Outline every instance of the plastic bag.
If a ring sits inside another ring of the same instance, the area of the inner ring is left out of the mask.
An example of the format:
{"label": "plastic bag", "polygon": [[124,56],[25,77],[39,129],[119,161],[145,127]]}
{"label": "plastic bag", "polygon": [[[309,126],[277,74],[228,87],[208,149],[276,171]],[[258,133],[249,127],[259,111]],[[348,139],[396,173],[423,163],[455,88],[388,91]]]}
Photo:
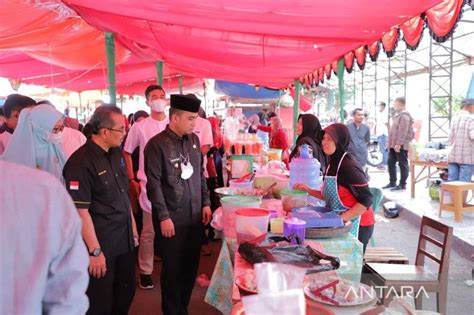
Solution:
{"label": "plastic bag", "polygon": [[210,224],[215,230],[221,231],[223,230],[222,219],[222,207],[218,207],[214,212],[212,216],[212,220]]}
{"label": "plastic bag", "polygon": [[[244,243],[239,246],[238,252],[244,259],[253,264],[265,262],[274,262],[287,264],[308,269],[306,273],[312,273],[338,269],[340,265],[340,261],[339,258],[323,254],[315,250],[309,246],[300,245],[292,246],[274,246],[266,247],[260,246],[250,243]],[[321,260],[329,261],[331,263],[321,263]]]}
{"label": "plastic bag", "polygon": [[398,205],[394,202],[387,202],[383,204],[384,214],[385,217],[390,218],[395,218],[399,216],[399,210]]}
{"label": "plastic bag", "polygon": [[304,294],[302,289],[305,273],[305,269],[282,264],[268,263],[262,263],[254,265],[257,280],[258,294],[242,297],[242,301],[245,309],[245,314],[250,315],[265,314],[289,314],[302,315],[306,313],[306,308]]}

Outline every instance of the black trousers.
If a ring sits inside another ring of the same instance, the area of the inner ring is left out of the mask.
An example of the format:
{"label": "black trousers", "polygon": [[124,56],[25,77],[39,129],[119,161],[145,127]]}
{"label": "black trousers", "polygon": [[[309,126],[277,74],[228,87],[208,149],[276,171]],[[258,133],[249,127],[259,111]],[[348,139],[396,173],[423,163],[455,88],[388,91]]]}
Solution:
{"label": "black trousers", "polygon": [[371,226],[359,226],[358,240],[363,244],[363,254],[365,254],[366,248],[373,234],[374,230],[374,225],[369,225]]}
{"label": "black trousers", "polygon": [[396,184],[397,180],[396,165],[397,161],[400,168],[400,181],[399,186],[406,186],[406,182],[408,177],[409,170],[408,159],[408,151],[401,149],[398,153],[392,148],[390,148],[388,159],[388,168],[390,179],[390,184]]}
{"label": "black trousers", "polygon": [[129,309],[135,293],[135,261],[134,250],[114,257],[106,257],[106,272],[105,277],[98,279],[91,276],[88,288],[86,293],[89,299],[90,305],[87,314],[94,315],[109,315],[128,314]]}
{"label": "black trousers", "polygon": [[[219,187],[218,184],[218,178],[207,178],[206,180],[210,196],[211,208],[212,214],[219,207],[221,206],[220,201],[220,199],[218,195],[214,190]],[[202,228],[202,244],[208,244],[209,237],[206,235],[206,231],[208,231],[208,233],[213,233],[213,229],[210,223]]]}
{"label": "black trousers", "polygon": [[188,307],[194,285],[196,280],[199,264],[201,243],[202,243],[202,224],[196,224],[189,226],[175,226],[175,236],[168,238],[163,237],[160,230],[156,229],[159,244],[161,251],[163,261],[161,275],[161,285],[162,311],[164,315],[183,315],[188,314]]}

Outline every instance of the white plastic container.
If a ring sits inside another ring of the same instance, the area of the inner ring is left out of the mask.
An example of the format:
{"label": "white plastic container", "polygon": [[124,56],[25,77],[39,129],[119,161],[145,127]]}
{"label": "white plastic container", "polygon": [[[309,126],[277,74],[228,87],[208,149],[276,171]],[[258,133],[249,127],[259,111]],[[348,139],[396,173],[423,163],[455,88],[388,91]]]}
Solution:
{"label": "white plastic container", "polygon": [[235,215],[236,225],[236,229],[237,241],[239,244],[248,241],[256,240],[261,241],[265,240],[266,235],[268,228],[270,213],[268,210],[260,208],[243,208],[236,210]]}
{"label": "white plastic container", "polygon": [[236,229],[236,222],[235,213],[237,209],[246,208],[259,208],[260,206],[261,198],[257,197],[239,196],[230,196],[226,197],[222,197],[221,201],[223,213],[222,220],[223,230],[224,236],[230,238],[237,238]]}

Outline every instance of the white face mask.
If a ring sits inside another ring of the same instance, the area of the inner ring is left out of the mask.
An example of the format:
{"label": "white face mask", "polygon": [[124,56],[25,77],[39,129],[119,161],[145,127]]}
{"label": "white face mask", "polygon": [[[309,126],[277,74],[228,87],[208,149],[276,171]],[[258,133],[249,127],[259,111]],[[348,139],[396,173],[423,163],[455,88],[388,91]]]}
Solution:
{"label": "white face mask", "polygon": [[55,144],[59,144],[63,136],[63,132],[61,131],[57,133],[50,132],[48,135],[47,141],[50,143]]}
{"label": "white face mask", "polygon": [[167,101],[164,99],[158,99],[151,101],[151,102],[150,106],[152,111],[157,112],[164,112],[165,108],[167,104]]}

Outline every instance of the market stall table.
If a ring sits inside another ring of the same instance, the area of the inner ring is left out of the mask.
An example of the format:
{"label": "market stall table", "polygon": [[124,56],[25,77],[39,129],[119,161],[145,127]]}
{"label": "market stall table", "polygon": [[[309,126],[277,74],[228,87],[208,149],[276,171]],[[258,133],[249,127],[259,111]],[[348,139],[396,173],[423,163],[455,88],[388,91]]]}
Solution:
{"label": "market stall table", "polygon": [[[415,184],[427,178],[431,177],[435,174],[441,171],[441,169],[448,169],[448,163],[444,162],[438,162],[440,163],[429,161],[411,160],[410,163],[411,190],[411,198],[415,198]],[[415,166],[419,166],[423,168],[415,175]],[[423,173],[426,168],[428,168],[428,175],[422,176]],[[436,170],[432,171],[429,169],[432,167],[436,168]]]}
{"label": "market stall table", "polygon": [[[211,280],[208,290],[205,297],[205,302],[213,306],[224,314],[230,314],[234,303],[240,299],[240,295],[237,288],[234,284],[235,276],[241,274],[244,269],[253,267],[241,258],[237,252],[237,243],[235,239],[226,239],[223,243],[221,249]],[[339,258],[341,262],[340,268],[336,272],[340,277],[357,282],[360,282],[363,260],[362,245],[355,237],[348,233],[345,237],[329,239],[306,240],[312,247],[325,253]]]}

